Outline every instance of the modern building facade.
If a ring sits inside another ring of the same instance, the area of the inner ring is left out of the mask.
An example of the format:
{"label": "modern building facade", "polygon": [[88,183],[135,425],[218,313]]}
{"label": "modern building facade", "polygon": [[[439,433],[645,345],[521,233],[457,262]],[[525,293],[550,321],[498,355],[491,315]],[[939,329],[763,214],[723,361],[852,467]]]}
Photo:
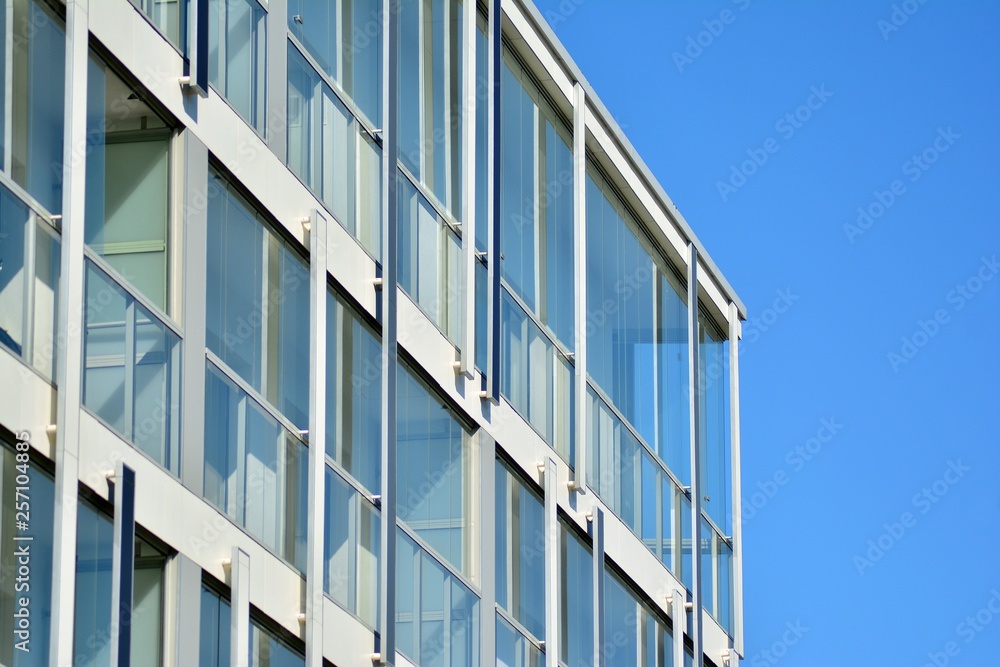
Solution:
{"label": "modern building facade", "polygon": [[3,99],[0,116],[0,665],[348,666],[382,664],[446,667],[737,665],[742,652],[738,343],[746,309],[529,0],[3,0],[0,22]]}

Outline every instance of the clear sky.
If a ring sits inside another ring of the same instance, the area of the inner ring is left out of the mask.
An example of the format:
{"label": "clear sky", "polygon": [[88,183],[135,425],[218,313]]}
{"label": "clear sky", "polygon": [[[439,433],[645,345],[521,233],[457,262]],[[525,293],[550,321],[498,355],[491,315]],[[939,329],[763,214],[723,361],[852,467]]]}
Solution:
{"label": "clear sky", "polygon": [[[746,522],[744,551],[747,664],[796,667],[1000,665],[1000,264],[1000,3],[984,1],[763,2],[759,0],[536,0],[568,50],[748,307],[741,361],[743,481]],[[800,638],[786,630],[798,622]]]}

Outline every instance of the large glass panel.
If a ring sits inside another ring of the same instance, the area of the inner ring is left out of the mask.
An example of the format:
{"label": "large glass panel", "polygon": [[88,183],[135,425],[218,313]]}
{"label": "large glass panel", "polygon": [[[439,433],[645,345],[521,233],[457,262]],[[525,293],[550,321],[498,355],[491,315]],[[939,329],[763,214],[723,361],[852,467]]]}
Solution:
{"label": "large glass panel", "polygon": [[461,248],[461,240],[408,178],[400,172],[399,177],[399,249],[398,272],[399,284],[447,337],[454,343],[460,340],[463,311],[461,293],[463,258]]}
{"label": "large glass panel", "polygon": [[606,569],[605,574],[605,587],[603,604],[604,620],[604,631],[603,664],[608,667],[634,667],[639,664],[638,618],[639,605],[619,580]]}
{"label": "large glass panel", "polygon": [[476,98],[476,200],[476,221],[475,242],[477,250],[485,252],[488,248],[489,172],[488,138],[489,96],[492,84],[488,69],[489,55],[489,43],[486,33],[487,28],[486,21],[482,14],[477,14],[476,51],[476,79],[477,83]]}
{"label": "large glass panel", "polygon": [[167,558],[164,553],[145,540],[137,538],[135,547],[133,605],[131,619],[131,665],[138,667],[159,667],[163,662],[163,623],[165,596],[164,581]]}
{"label": "large glass panel", "polygon": [[497,667],[541,667],[544,663],[544,655],[537,646],[512,625],[498,612],[496,616],[496,645]]}
{"label": "large glass panel", "polygon": [[545,601],[542,593],[545,589],[545,550],[544,507],[540,498],[499,460],[496,463],[496,602],[504,609],[538,641],[545,640]]}
{"label": "large glass panel", "polygon": [[304,667],[304,655],[298,650],[293,648],[275,634],[270,632],[255,620],[251,618],[250,646],[249,663],[255,667]]}
{"label": "large glass panel", "polygon": [[220,177],[214,173],[211,177],[208,213],[208,248],[207,297],[207,347],[300,429],[308,427],[308,326],[309,284],[308,269],[298,254],[267,227],[261,216]]}
{"label": "large glass panel", "polygon": [[572,462],[575,450],[573,435],[573,417],[575,413],[573,395],[575,383],[573,368],[560,349],[541,329],[507,290],[502,288],[501,319],[501,392],[515,408],[567,462]]}
{"label": "large glass panel", "polygon": [[203,586],[201,598],[199,667],[230,667],[230,644],[231,608],[229,602],[218,593]]}
{"label": "large glass panel", "polygon": [[594,664],[594,644],[593,557],[590,550],[577,535],[573,528],[560,524],[560,556],[561,562],[560,609],[564,610],[561,620],[560,660],[570,667],[587,667]]}
{"label": "large glass panel", "polygon": [[461,581],[399,529],[397,533],[398,541],[396,580],[397,592],[397,612],[396,617],[397,649],[420,667],[472,667],[479,664],[479,599]]}
{"label": "large glass panel", "polygon": [[704,517],[701,520],[701,542],[699,550],[700,566],[700,572],[703,606],[713,616],[717,615],[718,604],[716,584],[717,578],[715,570],[716,560],[715,550],[716,546],[716,533]]}
{"label": "large glass panel", "polygon": [[88,503],[80,502],[78,509],[75,603],[74,651],[75,665],[82,667],[111,667],[111,602],[113,543],[114,535],[112,519],[101,513]]}
{"label": "large glass panel", "polygon": [[269,548],[300,570],[304,572],[306,555],[307,453],[305,445],[291,435],[276,419],[209,361],[207,371],[206,396],[204,496]]}
{"label": "large glass panel", "polygon": [[475,493],[473,483],[473,455],[469,433],[447,405],[430,392],[426,385],[407,370],[399,376],[398,394],[397,459],[397,517],[455,568],[471,578],[475,576],[472,566],[473,524],[472,510]]}
{"label": "large glass panel", "polygon": [[209,17],[209,81],[262,136],[265,131],[265,93],[266,13],[257,0],[210,0]]}
{"label": "large glass panel", "polygon": [[362,321],[353,309],[328,290],[327,297],[327,367],[326,371],[327,405],[326,453],[372,494],[381,494],[381,345],[376,333]]}
{"label": "large glass panel", "polygon": [[556,117],[534,81],[511,57],[503,69],[502,130],[501,159],[502,163],[501,206],[503,277],[536,319],[548,327],[567,349],[574,349],[574,255],[573,158],[564,126]]}
{"label": "large glass panel", "polygon": [[27,263],[29,252],[28,239],[30,220],[28,207],[24,204],[5,187],[0,184],[0,344],[19,356],[26,358],[28,345],[25,335],[30,317],[26,310],[30,305],[26,303],[28,285],[30,281]]}
{"label": "large glass panel", "polygon": [[[74,643],[75,666],[82,667],[111,667],[111,594],[113,574],[112,568],[114,532],[112,518],[104,514],[87,502],[80,502],[78,511]],[[131,664],[143,667],[157,667],[162,664],[164,591],[163,582],[166,555],[141,537],[135,537],[135,546],[133,603],[130,623],[132,635]]]}
{"label": "large glass panel", "polygon": [[129,0],[132,4],[145,14],[152,24],[178,49],[183,53],[186,53],[187,33],[187,0]]}
{"label": "large glass panel", "polygon": [[729,343],[716,326],[703,312],[699,316],[699,431],[699,448],[701,479],[703,499],[703,510],[721,530],[731,532],[731,510],[730,499],[731,473],[729,419]]}
{"label": "large glass panel", "polygon": [[96,55],[90,54],[88,77],[86,200],[86,244],[163,311],[168,312],[168,276],[169,148],[172,131],[133,89],[112,72]]}
{"label": "large glass panel", "polygon": [[489,298],[488,269],[485,263],[476,261],[475,271],[475,366],[485,375],[488,364],[488,352],[490,344],[488,337],[488,318]]}
{"label": "large glass panel", "polygon": [[671,268],[655,251],[624,204],[595,171],[586,180],[587,216],[587,302],[588,374],[642,438],[670,468],[682,483],[688,484],[690,476],[689,406],[687,343],[687,313],[684,287]]}
{"label": "large glass panel", "polygon": [[88,261],[87,265],[84,349],[84,405],[112,428],[168,470],[177,474],[179,465],[179,393],[180,341],[177,335],[104,272]]}
{"label": "large glass panel", "polygon": [[329,467],[326,467],[326,517],[324,591],[335,601],[371,627],[376,627],[378,611],[378,562],[380,550],[380,513],[370,502]]}
{"label": "large glass panel", "polygon": [[65,75],[65,35],[64,24],[45,3],[38,0],[14,0],[13,5],[13,31],[11,95],[11,114],[12,136],[10,173],[14,180],[52,214],[61,214]]}
{"label": "large glass panel", "polygon": [[718,582],[717,586],[719,601],[716,618],[725,630],[732,636],[734,632],[735,605],[734,596],[733,565],[734,565],[732,544],[721,538],[718,549]]}
{"label": "large glass panel", "polygon": [[381,127],[381,72],[382,6],[380,0],[343,0],[336,2],[325,0],[288,0],[289,28],[324,72],[336,82],[375,127]]}
{"label": "large glass panel", "polygon": [[693,552],[692,509],[691,501],[687,494],[679,493],[678,495],[680,506],[681,547],[680,564],[680,577],[682,582],[689,591],[693,586],[692,560]]}
{"label": "large glass panel", "polygon": [[288,62],[288,167],[317,195],[339,223],[357,238],[368,252],[377,258],[380,253],[381,170],[381,149],[369,133],[352,114],[293,44],[289,43]]}
{"label": "large glass panel", "polygon": [[461,0],[404,0],[400,6],[399,131],[399,160],[453,218],[461,213],[462,135],[462,18],[464,6]]}
{"label": "large glass panel", "polygon": [[[54,487],[53,479],[37,468],[29,457],[27,441],[18,441],[16,454],[6,443],[0,446],[0,537],[0,569],[3,573],[3,585],[0,591],[0,664],[16,667],[43,667],[48,665],[49,642],[51,631],[51,610],[53,535]],[[30,544],[30,586],[25,589],[23,580],[14,580],[19,567],[18,556],[19,546]],[[30,612],[30,632],[20,628],[17,613],[24,609]],[[23,512],[18,516],[18,505],[22,511],[25,501],[31,501],[28,528],[19,524],[25,518]],[[30,537],[30,542],[17,540],[23,537]]]}

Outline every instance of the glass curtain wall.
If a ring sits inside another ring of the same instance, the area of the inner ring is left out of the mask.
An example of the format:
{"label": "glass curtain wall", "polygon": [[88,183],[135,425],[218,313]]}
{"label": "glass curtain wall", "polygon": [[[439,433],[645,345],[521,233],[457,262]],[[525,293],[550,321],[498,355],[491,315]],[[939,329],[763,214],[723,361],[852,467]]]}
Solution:
{"label": "glass curtain wall", "polygon": [[7,5],[12,10],[10,31],[9,44],[11,78],[4,95],[9,96],[11,144],[5,147],[4,170],[51,215],[61,214],[64,119],[65,55],[65,30],[63,21],[43,0],[14,0]]}
{"label": "glass curtain wall", "polygon": [[276,553],[302,572],[305,568],[308,455],[301,431],[308,428],[308,350],[309,270],[290,243],[283,240],[264,219],[219,173],[211,172],[209,185],[208,226],[207,322],[207,349],[204,496]]}
{"label": "glass curtain wall", "polygon": [[47,378],[55,379],[56,304],[60,262],[60,240],[53,227],[5,186],[0,183],[0,345],[20,358]]}
{"label": "glass curtain wall", "polygon": [[382,52],[382,0],[288,0],[288,23],[289,31],[317,65],[319,71],[323,72],[353,104],[373,128],[381,128]]}
{"label": "glass curtain wall", "polygon": [[129,0],[182,54],[186,53],[187,39],[187,20],[188,0]]}
{"label": "glass curtain wall", "polygon": [[400,374],[398,387],[397,464],[397,513],[399,521],[410,529],[430,548],[459,572],[474,581],[477,576],[474,565],[474,521],[473,511],[476,493],[473,474],[476,469],[470,433],[449,406],[441,401],[409,368]]}
{"label": "glass curtain wall", "polygon": [[526,635],[536,644],[545,640],[545,557],[544,504],[538,493],[501,461],[496,461],[496,601],[513,622],[503,621],[514,631],[514,622],[520,626],[515,632]]}
{"label": "glass curtain wall", "polygon": [[397,649],[420,667],[473,667],[479,664],[479,599],[461,580],[432,555],[422,548],[402,530],[397,530],[396,614],[396,633]]}
{"label": "glass curtain wall", "polygon": [[[111,603],[113,544],[114,537],[113,520],[88,502],[81,500],[78,511],[74,644],[75,665],[79,667],[111,667]],[[143,538],[136,536],[135,545],[133,604],[131,618],[131,664],[143,667],[158,667],[163,664],[164,575],[167,555]]]}
{"label": "glass curtain wall", "polygon": [[501,131],[501,252],[504,287],[501,310],[502,366],[501,393],[569,463],[573,460],[573,373],[570,355],[574,348],[574,263],[573,158],[570,144],[572,135],[532,78],[511,53],[506,53],[503,65]]}
{"label": "glass curtain wall", "polygon": [[589,667],[594,665],[594,623],[593,556],[591,550],[574,528],[560,520],[559,538],[560,542],[560,609],[564,610],[560,620],[560,662],[570,667]]}
{"label": "glass curtain wall", "polygon": [[136,288],[164,313],[169,313],[169,282],[170,148],[173,129],[143,101],[142,96],[113,72],[101,59],[91,52],[88,68],[86,186],[85,240],[88,247],[129,284]]}
{"label": "glass curtain wall", "polygon": [[329,465],[326,469],[326,513],[324,591],[338,604],[373,629],[377,626],[379,596],[378,567],[380,548],[380,512],[372,501],[342,477]]}
{"label": "glass curtain wall", "polygon": [[266,12],[257,0],[209,0],[209,82],[256,131],[263,136],[266,130],[265,82],[266,74],[265,62],[266,46]]}
{"label": "glass curtain wall", "polygon": [[177,334],[90,260],[86,261],[83,404],[110,427],[170,472],[178,475],[180,451],[180,340]]}
{"label": "glass curtain wall", "polygon": [[609,569],[605,569],[604,620],[605,643],[603,650],[603,664],[609,667],[673,667],[672,634],[665,621],[644,601],[639,600],[628,585]]}
{"label": "glass curtain wall", "polygon": [[326,375],[327,397],[326,454],[371,495],[381,494],[381,345],[379,336],[342,298],[327,290],[327,364]]}
{"label": "glass curtain wall", "polygon": [[[5,441],[0,446],[0,570],[3,574],[3,585],[0,591],[0,664],[16,667],[44,667],[48,665],[49,642],[51,633],[51,612],[54,492],[54,480],[29,457],[27,446],[19,441],[17,452]],[[30,537],[31,569],[30,587],[26,589],[15,578],[18,568],[18,547],[25,543],[16,540],[25,536]],[[14,615],[26,605],[30,613],[30,638],[19,634],[18,617]],[[18,526],[24,515],[17,508],[30,499],[30,523],[27,531]],[[29,640],[25,645],[30,651],[21,650],[16,644]]]}
{"label": "glass curtain wall", "polygon": [[699,342],[699,446],[703,511],[721,531],[731,535],[732,511],[730,500],[731,474],[729,415],[729,342],[710,317],[702,311],[698,319]]}
{"label": "glass curtain wall", "polygon": [[379,259],[381,251],[381,145],[373,136],[374,128],[367,128],[293,42],[289,42],[287,105],[287,165],[317,196],[340,224],[351,233],[374,258]]}

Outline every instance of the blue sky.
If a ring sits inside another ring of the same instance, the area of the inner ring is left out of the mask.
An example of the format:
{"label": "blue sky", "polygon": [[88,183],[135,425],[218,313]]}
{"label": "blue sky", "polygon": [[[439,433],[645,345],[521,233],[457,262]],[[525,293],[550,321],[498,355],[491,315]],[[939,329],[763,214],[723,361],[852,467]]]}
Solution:
{"label": "blue sky", "polygon": [[[982,1],[836,2],[537,0],[555,31],[756,318],[745,324],[741,374],[744,502],[755,500],[745,531],[746,664],[818,667],[852,665],[996,665],[1000,639],[1000,606],[1000,353],[1000,229],[996,196],[1000,188],[1000,3]],[[787,623],[807,630],[792,644]]]}

